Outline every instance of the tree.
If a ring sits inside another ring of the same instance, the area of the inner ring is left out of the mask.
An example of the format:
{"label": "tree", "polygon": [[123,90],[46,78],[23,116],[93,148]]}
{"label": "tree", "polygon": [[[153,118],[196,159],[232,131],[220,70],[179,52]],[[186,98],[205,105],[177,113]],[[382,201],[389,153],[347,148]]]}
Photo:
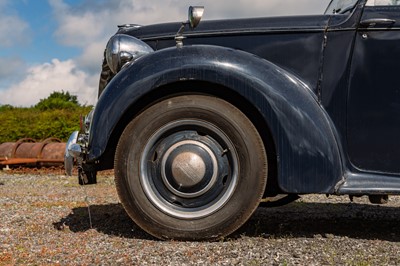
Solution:
{"label": "tree", "polygon": [[14,109],[14,107],[8,104],[4,105],[0,105],[0,111],[5,111]]}
{"label": "tree", "polygon": [[73,95],[71,95],[68,91],[66,92],[63,91],[59,92],[54,91],[54,92],[50,94],[47,98],[43,99],[40,100],[39,103],[34,106],[36,108],[43,111],[45,110],[58,109],[72,109],[77,107],[81,107],[77,99],[77,96]]}

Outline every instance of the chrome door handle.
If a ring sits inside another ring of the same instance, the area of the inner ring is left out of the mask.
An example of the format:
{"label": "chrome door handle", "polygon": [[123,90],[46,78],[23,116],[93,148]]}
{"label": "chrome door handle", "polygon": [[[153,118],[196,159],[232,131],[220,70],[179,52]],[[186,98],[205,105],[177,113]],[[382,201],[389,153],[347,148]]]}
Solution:
{"label": "chrome door handle", "polygon": [[396,20],[384,18],[374,18],[370,19],[362,20],[360,23],[361,26],[369,27],[373,27],[377,25],[388,25],[388,26],[393,24],[396,23]]}

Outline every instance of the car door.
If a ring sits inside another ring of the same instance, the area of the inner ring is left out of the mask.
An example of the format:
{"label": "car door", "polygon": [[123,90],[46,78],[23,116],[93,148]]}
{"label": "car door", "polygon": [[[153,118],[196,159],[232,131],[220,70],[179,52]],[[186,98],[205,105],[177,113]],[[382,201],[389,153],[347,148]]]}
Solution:
{"label": "car door", "polygon": [[348,97],[347,143],[350,162],[355,167],[363,171],[400,174],[400,0],[369,0],[364,10],[356,36],[350,76],[350,85]]}

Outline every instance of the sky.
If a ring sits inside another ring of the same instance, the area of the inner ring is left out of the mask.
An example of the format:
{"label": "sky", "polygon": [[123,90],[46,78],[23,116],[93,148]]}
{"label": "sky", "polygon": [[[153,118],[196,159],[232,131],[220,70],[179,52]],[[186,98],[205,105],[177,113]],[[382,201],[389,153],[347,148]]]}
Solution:
{"label": "sky", "polygon": [[182,21],[186,19],[187,9],[190,5],[205,5],[203,20],[251,17],[260,17],[290,15],[322,14],[328,4],[329,0],[173,0],[0,0],[0,105],[7,104],[20,107],[28,107],[34,105],[54,91],[67,91],[77,96],[80,103],[87,105],[95,104],[97,99],[97,89],[104,49],[108,40],[117,31],[117,25],[132,23],[144,25],[175,21]]}

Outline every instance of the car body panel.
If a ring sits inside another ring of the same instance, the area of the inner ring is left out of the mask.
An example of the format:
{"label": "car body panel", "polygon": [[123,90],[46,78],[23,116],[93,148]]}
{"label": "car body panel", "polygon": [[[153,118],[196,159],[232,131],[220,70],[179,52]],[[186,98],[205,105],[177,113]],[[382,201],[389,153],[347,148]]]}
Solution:
{"label": "car body panel", "polygon": [[[319,74],[319,61],[321,57],[324,34],[331,16],[325,15],[316,15],[312,16],[284,17],[227,20],[215,21],[203,21],[195,31],[186,31],[185,36],[184,45],[193,45],[200,44],[221,46],[246,51],[268,60],[288,71],[293,73],[300,77],[316,91]],[[129,34],[146,42],[156,50],[164,49],[175,45],[174,37],[180,25],[175,23],[157,25],[146,26],[133,30],[123,29],[119,31],[120,33]],[[163,36],[159,36],[159,32],[163,32]],[[306,60],[309,64],[303,64]]]}
{"label": "car body panel", "polygon": [[294,191],[298,193],[304,193],[310,191],[332,193],[334,186],[342,177],[342,172],[339,153],[334,133],[327,116],[318,103],[317,98],[309,88],[295,76],[267,61],[251,54],[227,48],[215,46],[185,46],[181,49],[170,48],[161,50],[142,58],[122,71],[113,79],[101,96],[96,107],[95,113],[108,113],[107,117],[94,116],[92,124],[94,128],[102,128],[102,133],[92,134],[90,139],[91,149],[90,159],[95,160],[101,156],[112,132],[124,112],[129,109],[130,105],[135,105],[146,93],[170,83],[199,80],[228,88],[253,104],[269,126],[271,132],[276,144],[277,155],[279,159],[278,167],[280,187],[285,191]]}
{"label": "car body panel", "polygon": [[[112,168],[115,146],[126,123],[151,104],[167,97],[166,89],[170,85],[180,87],[197,82],[216,88],[224,88],[224,94],[206,90],[202,92],[224,98],[235,97],[251,105],[259,115],[254,117],[242,110],[255,123],[265,124],[268,132],[259,131],[264,138],[271,137],[276,158],[276,179],[281,191],[286,193],[369,194],[400,193],[400,143],[397,138],[400,133],[400,101],[396,71],[396,60],[400,54],[400,6],[365,6],[365,0],[360,0],[349,13],[344,14],[227,20],[202,22],[195,31],[185,31],[184,48],[177,48],[174,38],[182,23],[170,23],[139,27],[121,27],[117,33],[131,35],[149,44],[155,51],[129,64],[113,77],[100,97],[92,120],[86,164],[99,169]],[[393,19],[395,23],[370,24],[371,19]],[[201,91],[188,88],[185,93],[202,93]],[[238,104],[238,109],[248,106]],[[172,95],[183,91],[172,91]]]}

